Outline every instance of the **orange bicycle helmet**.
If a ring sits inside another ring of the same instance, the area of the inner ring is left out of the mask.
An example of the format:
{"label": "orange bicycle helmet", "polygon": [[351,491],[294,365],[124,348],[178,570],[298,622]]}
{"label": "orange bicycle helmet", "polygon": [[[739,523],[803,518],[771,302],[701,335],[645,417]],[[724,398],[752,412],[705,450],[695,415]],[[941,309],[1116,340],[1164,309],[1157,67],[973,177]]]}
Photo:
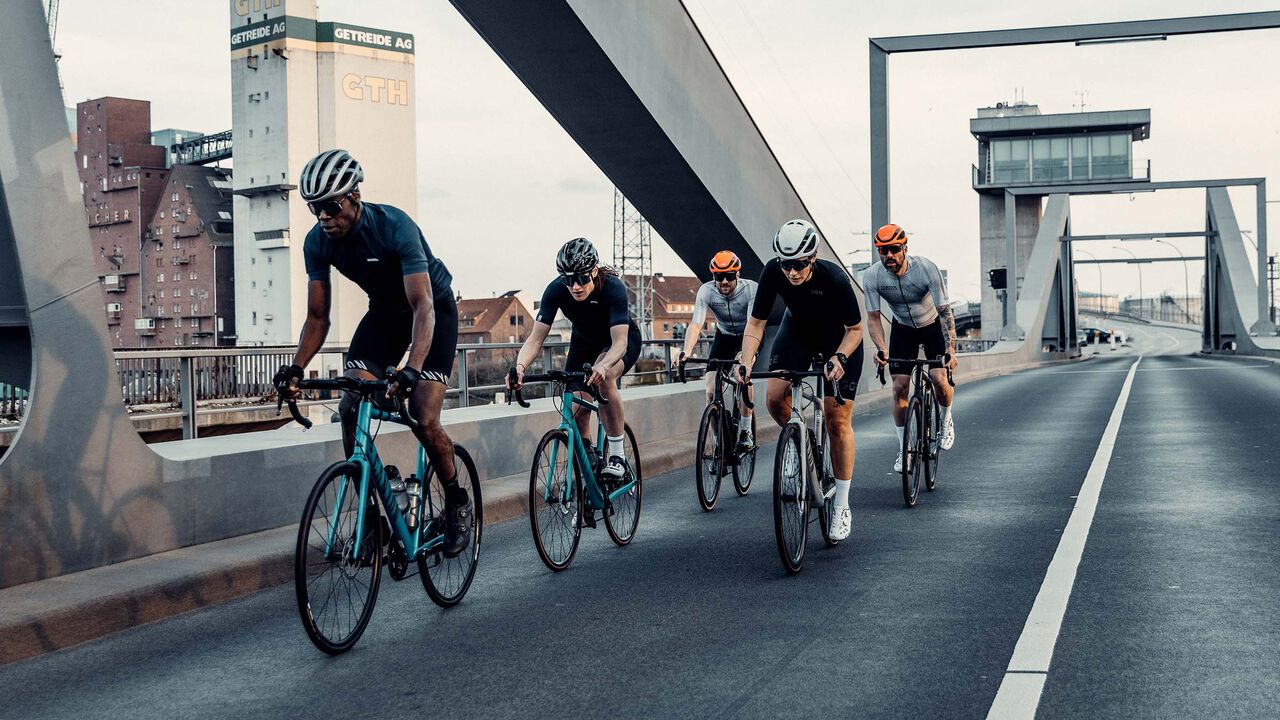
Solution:
{"label": "orange bicycle helmet", "polygon": [[710,271],[714,273],[720,273],[739,272],[743,266],[740,259],[734,252],[727,250],[723,250],[716,253],[711,260],[709,266]]}
{"label": "orange bicycle helmet", "polygon": [[887,224],[882,227],[875,233],[874,240],[875,247],[881,247],[893,245],[905,244],[908,240],[907,235],[903,229],[898,225],[894,224]]}

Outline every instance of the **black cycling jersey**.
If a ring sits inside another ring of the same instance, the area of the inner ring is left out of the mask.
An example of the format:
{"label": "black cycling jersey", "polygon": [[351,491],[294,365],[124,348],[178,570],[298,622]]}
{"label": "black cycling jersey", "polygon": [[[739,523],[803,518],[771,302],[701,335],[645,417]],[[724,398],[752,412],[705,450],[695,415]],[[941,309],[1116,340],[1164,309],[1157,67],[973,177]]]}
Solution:
{"label": "black cycling jersey", "polygon": [[410,308],[404,289],[403,276],[423,272],[428,272],[434,298],[452,298],[451,275],[445,266],[431,251],[419,227],[405,212],[393,206],[363,202],[359,218],[350,231],[342,238],[330,238],[317,223],[308,233],[304,242],[304,260],[309,280],[330,280],[330,267],[336,267],[340,273],[361,287],[369,297],[369,308],[381,311],[402,311]]}
{"label": "black cycling jersey", "polygon": [[788,310],[789,319],[795,328],[807,334],[826,336],[861,323],[862,313],[848,275],[840,266],[830,261],[819,259],[814,262],[810,279],[798,286],[790,284],[780,268],[777,258],[766,263],[760,278],[752,313],[753,318],[764,320],[768,318],[777,297],[781,297]]}
{"label": "black cycling jersey", "polygon": [[617,276],[600,274],[591,294],[581,301],[574,300],[568,288],[557,278],[550,283],[544,292],[537,314],[537,321],[550,325],[554,323],[558,310],[573,324],[573,334],[581,336],[592,343],[608,346],[612,343],[611,328],[617,325],[627,325],[637,327],[630,316],[626,286]]}

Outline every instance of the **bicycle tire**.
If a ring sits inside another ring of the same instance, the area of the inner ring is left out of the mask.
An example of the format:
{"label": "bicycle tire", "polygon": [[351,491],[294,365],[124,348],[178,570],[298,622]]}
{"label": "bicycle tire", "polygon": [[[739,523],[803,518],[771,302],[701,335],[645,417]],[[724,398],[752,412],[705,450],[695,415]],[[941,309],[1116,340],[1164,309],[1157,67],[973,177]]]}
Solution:
{"label": "bicycle tire", "polygon": [[922,405],[920,398],[913,394],[909,402],[906,422],[903,435],[901,476],[904,500],[908,508],[916,506],[922,469],[922,448],[926,453],[928,448],[923,448],[923,428]]}
{"label": "bicycle tire", "polygon": [[941,421],[942,415],[936,397],[930,392],[929,402],[926,406],[924,425],[926,432],[924,439],[926,453],[928,460],[924,469],[924,476],[926,491],[933,492],[936,488],[942,450],[939,444],[941,435]]}
{"label": "bicycle tire", "polygon": [[[457,557],[447,558],[441,550],[420,554],[417,560],[420,578],[427,594],[434,603],[443,608],[452,607],[462,600],[474,578],[478,561],[483,533],[483,501],[480,482],[473,459],[462,445],[454,444],[455,469],[459,474],[459,483],[464,485],[470,494],[473,509],[468,532],[470,536],[467,547]],[[427,472],[428,478],[423,484],[424,499],[431,492],[430,507],[444,509],[444,489],[439,473],[432,468]]]}
{"label": "bicycle tire", "polygon": [[605,527],[612,541],[619,546],[628,545],[633,539],[638,526],[643,494],[643,480],[637,441],[630,425],[624,425],[626,439],[624,450],[627,454],[625,466],[628,472],[624,477],[624,484],[634,477],[635,485],[628,491],[613,501],[613,510],[605,514]]}
{"label": "bicycle tire", "polygon": [[748,494],[754,476],[758,446],[754,445],[756,436],[756,416],[754,412],[751,416],[751,434],[753,445],[750,450],[738,456],[738,462],[733,465],[732,471],[735,490],[740,497]]}
{"label": "bicycle tire", "polygon": [[714,509],[720,488],[724,468],[723,455],[721,409],[715,403],[706,405],[700,421],[697,439],[697,457],[695,463],[695,485],[699,505],[704,512],[709,512]]}
{"label": "bicycle tire", "polygon": [[784,567],[789,574],[797,574],[802,568],[807,539],[808,519],[808,492],[805,486],[806,477],[805,468],[800,467],[801,435],[799,430],[794,424],[787,424],[783,428],[779,438],[774,469],[774,488],[773,507],[775,534],[778,551]]}
{"label": "bicycle tire", "polygon": [[[383,524],[372,495],[365,505],[361,558],[354,555],[354,543],[361,500],[359,493],[360,466],[348,461],[340,461],[326,468],[315,483],[304,507],[295,550],[295,591],[299,613],[308,637],[317,648],[329,655],[341,654],[355,645],[366,628],[376,603],[382,569]],[[370,570],[368,582],[362,583],[358,579]],[[329,544],[330,530],[333,530],[334,542]],[[329,592],[321,600],[320,593],[325,589]],[[342,505],[338,505],[338,494],[342,494]]]}
{"label": "bicycle tire", "polygon": [[[826,472],[827,462],[822,462],[820,466],[817,459],[828,459],[830,451],[830,437],[824,434],[821,449],[821,454],[812,456],[816,459],[813,464],[817,472],[822,472],[820,484],[824,499],[819,507],[819,523],[822,537],[825,544],[830,548],[840,544],[841,540],[835,540],[830,537],[830,528],[831,502],[825,500],[825,496],[835,484],[834,478]],[[816,442],[811,432],[810,439],[811,443]]]}
{"label": "bicycle tire", "polygon": [[[563,430],[555,429],[546,433],[537,446],[530,475],[529,516],[535,547],[541,559],[548,568],[558,572],[567,568],[576,554],[580,543],[581,523],[582,475],[580,471],[575,473],[568,501],[564,501],[563,490],[567,481],[568,469],[571,458],[567,435]],[[551,450],[556,447],[557,462],[553,468],[550,462]],[[549,484],[552,489],[552,502],[546,501],[546,491]]]}

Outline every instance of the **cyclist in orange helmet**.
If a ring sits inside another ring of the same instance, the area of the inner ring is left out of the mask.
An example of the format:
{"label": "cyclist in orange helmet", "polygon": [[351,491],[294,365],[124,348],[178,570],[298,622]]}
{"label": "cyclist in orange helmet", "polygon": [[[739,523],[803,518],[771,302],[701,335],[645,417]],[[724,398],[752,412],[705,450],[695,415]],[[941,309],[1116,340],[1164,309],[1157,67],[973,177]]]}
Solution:
{"label": "cyclist in orange helmet", "polygon": [[[712,279],[700,287],[696,296],[692,319],[686,331],[684,348],[680,354],[680,362],[692,355],[707,319],[709,309],[714,317],[714,336],[708,357],[712,359],[736,360],[741,350],[744,331],[756,293],[757,282],[740,277],[742,260],[731,250],[722,250],[714,255],[709,264]],[[742,413],[744,420],[738,441],[744,451],[753,446],[750,418],[753,410],[743,406]],[[709,403],[712,397],[715,374],[708,372],[706,388]],[[748,386],[747,401],[752,400],[752,391]]]}
{"label": "cyclist in orange helmet", "polygon": [[[953,389],[947,381],[943,362],[950,368],[956,367],[954,317],[948,301],[941,273],[934,262],[921,256],[907,254],[907,234],[899,225],[889,223],[875,233],[874,243],[882,261],[864,271],[862,280],[869,321],[869,335],[878,350],[875,360],[878,367],[888,364],[893,380],[894,403],[892,413],[900,448],[904,431],[910,378],[910,366],[889,362],[888,358],[916,358],[923,346],[926,358],[943,357],[945,361],[930,363],[930,374],[943,415],[943,429],[938,446],[947,451],[954,445],[955,435],[951,412]],[[888,305],[893,321],[887,345],[881,321],[881,303]],[[900,453],[895,463],[895,472],[901,472],[902,458]]]}

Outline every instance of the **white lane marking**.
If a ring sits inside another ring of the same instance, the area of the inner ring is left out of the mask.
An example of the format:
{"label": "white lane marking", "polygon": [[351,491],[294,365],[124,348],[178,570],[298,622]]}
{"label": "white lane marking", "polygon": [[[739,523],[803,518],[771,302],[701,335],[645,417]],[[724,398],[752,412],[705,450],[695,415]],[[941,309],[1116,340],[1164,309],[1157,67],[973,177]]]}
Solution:
{"label": "white lane marking", "polygon": [[1116,403],[1080,490],[1076,502],[1014,651],[1006,672],[988,715],[987,720],[1034,719],[1088,534],[1097,506],[1101,488],[1114,448],[1117,435],[1141,356],[1130,367]]}
{"label": "white lane marking", "polygon": [[[1273,366],[1268,364],[1255,364],[1253,365],[1209,366],[1183,367],[1170,368],[1166,367],[1158,368],[1145,368],[1137,372],[1150,373],[1189,371],[1202,371],[1259,368],[1268,368]],[[1128,372],[1128,369],[1100,370],[1060,370],[1057,374],[1118,374]]]}

